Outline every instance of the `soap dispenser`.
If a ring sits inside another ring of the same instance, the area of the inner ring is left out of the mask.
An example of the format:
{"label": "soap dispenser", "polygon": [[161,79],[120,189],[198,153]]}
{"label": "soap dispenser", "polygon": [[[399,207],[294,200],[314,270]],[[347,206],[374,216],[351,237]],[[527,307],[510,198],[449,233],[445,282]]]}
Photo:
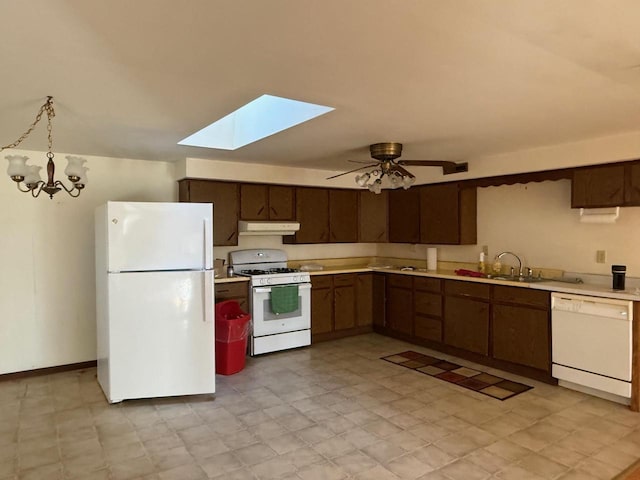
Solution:
{"label": "soap dispenser", "polygon": [[478,271],[481,273],[486,274],[486,267],[485,254],[484,252],[480,252],[479,259],[478,267]]}

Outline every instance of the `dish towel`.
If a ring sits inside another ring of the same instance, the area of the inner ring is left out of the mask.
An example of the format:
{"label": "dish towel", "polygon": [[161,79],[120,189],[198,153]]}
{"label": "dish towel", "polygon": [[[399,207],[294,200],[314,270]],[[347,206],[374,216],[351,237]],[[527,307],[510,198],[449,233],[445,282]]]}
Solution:
{"label": "dish towel", "polygon": [[280,314],[292,312],[297,310],[299,306],[298,295],[298,285],[288,285],[286,286],[271,287],[270,299],[272,312],[276,314]]}

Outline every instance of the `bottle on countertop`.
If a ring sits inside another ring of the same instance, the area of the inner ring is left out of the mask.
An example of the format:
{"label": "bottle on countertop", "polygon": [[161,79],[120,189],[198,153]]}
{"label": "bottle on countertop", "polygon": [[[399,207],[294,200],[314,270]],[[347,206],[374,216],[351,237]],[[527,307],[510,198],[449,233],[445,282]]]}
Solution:
{"label": "bottle on countertop", "polygon": [[481,273],[485,274],[487,273],[486,270],[485,253],[484,252],[480,252],[478,267],[478,271]]}
{"label": "bottle on countertop", "polygon": [[496,256],[493,263],[492,270],[493,274],[499,275],[502,271],[502,265],[500,259]]}

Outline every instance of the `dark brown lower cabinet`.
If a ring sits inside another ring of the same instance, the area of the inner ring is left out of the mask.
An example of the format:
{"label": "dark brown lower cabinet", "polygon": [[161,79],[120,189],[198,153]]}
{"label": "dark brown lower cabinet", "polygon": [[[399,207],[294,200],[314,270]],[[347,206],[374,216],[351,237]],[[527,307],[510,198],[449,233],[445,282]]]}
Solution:
{"label": "dark brown lower cabinet", "polygon": [[382,273],[374,273],[372,276],[372,320],[373,326],[380,327],[385,327],[386,315],[385,309],[386,301],[386,275]]}
{"label": "dark brown lower cabinet", "polygon": [[543,370],[549,371],[550,367],[549,342],[549,316],[547,312],[521,306],[493,305],[493,357],[499,359]]}
{"label": "dark brown lower cabinet", "polygon": [[357,274],[342,274],[340,275],[335,275],[333,279],[334,294],[334,330],[339,331],[356,327],[356,319],[357,315],[356,308],[356,288]]}
{"label": "dark brown lower cabinet", "polygon": [[311,296],[311,329],[314,336],[320,334],[329,333],[333,331],[333,290],[331,276],[314,276],[311,280],[312,285]]}
{"label": "dark brown lower cabinet", "polygon": [[489,302],[468,298],[446,296],[445,300],[444,319],[444,343],[448,345],[472,352],[487,356],[489,352]]}
{"label": "dark brown lower cabinet", "polygon": [[317,275],[312,276],[311,312],[312,338],[313,342],[328,340],[356,334],[370,332],[375,315],[374,310],[376,303],[373,297],[374,290],[376,289],[375,274],[371,273],[355,274]]}
{"label": "dark brown lower cabinet", "polygon": [[457,348],[485,356],[489,355],[490,292],[490,284],[451,280],[445,280],[444,285],[445,296],[444,301],[444,328],[443,340],[445,344]]}
{"label": "dark brown lower cabinet", "polygon": [[442,318],[443,308],[442,281],[434,278],[414,277],[414,333],[416,337],[437,342],[442,342]]}
{"label": "dark brown lower cabinet", "polygon": [[493,358],[541,370],[551,373],[550,295],[549,292],[513,287],[493,286],[493,295],[492,338],[493,350]]}
{"label": "dark brown lower cabinet", "polygon": [[402,275],[392,274],[387,277],[386,286],[386,327],[395,332],[407,335],[413,335],[413,288],[412,277]]}
{"label": "dark brown lower cabinet", "polygon": [[373,314],[374,306],[373,281],[374,277],[374,273],[363,273],[357,274],[356,283],[356,309],[357,313],[356,318],[356,326],[370,326],[373,324],[374,312]]}

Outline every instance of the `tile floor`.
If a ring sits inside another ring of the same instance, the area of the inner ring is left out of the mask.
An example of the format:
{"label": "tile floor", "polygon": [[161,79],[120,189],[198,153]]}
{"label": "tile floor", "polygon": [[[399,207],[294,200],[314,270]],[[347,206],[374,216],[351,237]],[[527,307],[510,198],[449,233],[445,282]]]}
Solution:
{"label": "tile floor", "polygon": [[[290,480],[389,479],[455,480],[496,479],[610,479],[640,456],[640,414],[631,413],[626,407],[558,387],[525,381],[535,388],[503,402],[379,359],[383,356],[410,349],[425,353],[433,352],[373,333],[249,360],[246,369],[234,376],[218,377],[217,398],[209,396],[130,401],[108,406],[97,384],[94,369],[0,382],[0,479],[227,479],[286,479]],[[523,379],[505,374],[517,382]],[[472,369],[475,365],[459,361]]]}

